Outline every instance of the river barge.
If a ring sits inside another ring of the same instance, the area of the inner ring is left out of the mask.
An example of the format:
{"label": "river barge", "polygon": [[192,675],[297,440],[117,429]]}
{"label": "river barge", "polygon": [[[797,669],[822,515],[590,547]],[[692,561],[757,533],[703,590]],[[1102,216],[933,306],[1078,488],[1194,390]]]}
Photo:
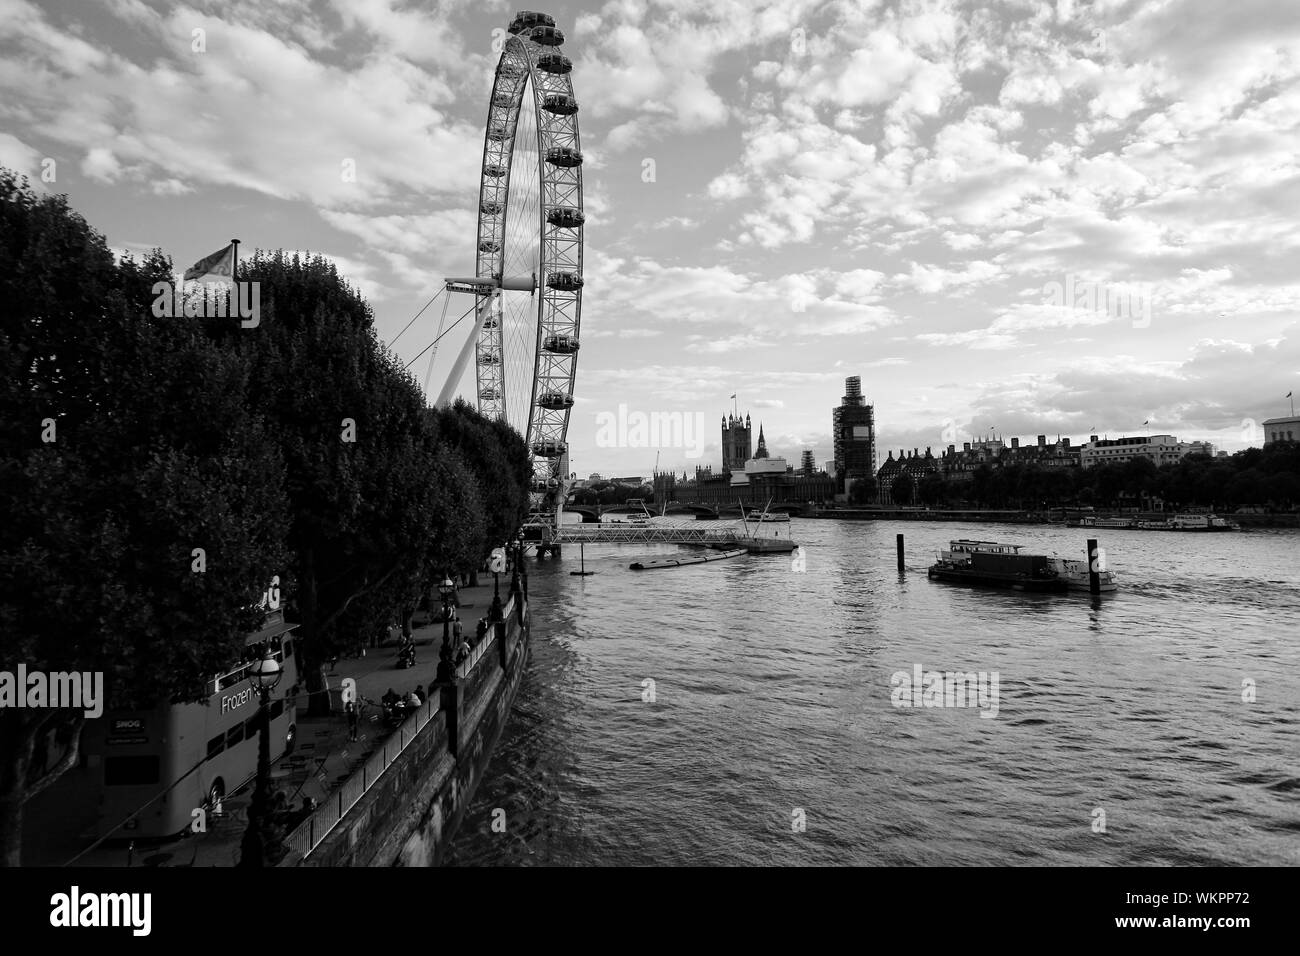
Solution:
{"label": "river barge", "polygon": [[[968,561],[971,554],[978,551],[1009,554],[1024,554],[1023,546],[1012,544],[965,539],[957,539],[950,542],[948,550],[940,554],[941,559],[959,563]],[[1087,591],[1091,590],[1088,560],[1063,558],[1058,555],[1047,555],[1048,566],[1065,580],[1069,589]],[[1100,592],[1111,592],[1117,590],[1118,586],[1114,574],[1105,568],[1098,571]]]}
{"label": "river barge", "polygon": [[1052,566],[1048,556],[1023,554],[1015,550],[977,550],[962,558],[940,558],[927,572],[931,580],[967,586],[997,588],[1034,593],[1065,593],[1068,589],[1068,583]]}

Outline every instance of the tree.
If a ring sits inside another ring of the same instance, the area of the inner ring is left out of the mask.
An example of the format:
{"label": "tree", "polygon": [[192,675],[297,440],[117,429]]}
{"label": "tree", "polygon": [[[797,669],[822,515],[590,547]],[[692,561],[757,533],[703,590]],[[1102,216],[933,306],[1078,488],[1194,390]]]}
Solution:
{"label": "tree", "polygon": [[859,505],[874,504],[877,499],[877,490],[875,481],[868,478],[860,478],[853,481],[850,489],[849,496],[850,503]]}
{"label": "tree", "polygon": [[[59,197],[37,197],[9,173],[0,170],[0,298],[7,303],[0,332],[0,442],[0,668],[12,671],[20,662],[33,672],[102,672],[109,707],[135,707],[202,699],[205,677],[229,665],[242,651],[244,633],[260,623],[255,605],[283,552],[283,464],[248,405],[250,368],[244,358],[215,347],[196,320],[155,319],[150,312],[152,282],[171,280],[171,264],[159,253],[117,265],[103,239]],[[79,710],[0,709],[0,864],[20,864],[23,806],[78,762],[83,715]],[[55,742],[59,757],[46,773],[31,758],[42,739]]]}
{"label": "tree", "polygon": [[930,473],[923,477],[917,487],[917,496],[922,503],[928,506],[938,505],[944,499],[945,483],[941,475],[937,473]]}
{"label": "tree", "polygon": [[915,481],[909,473],[903,471],[894,481],[891,486],[891,496],[895,505],[908,505],[912,504],[915,487]]}
{"label": "tree", "polygon": [[341,280],[334,265],[319,256],[305,258],[278,253],[256,255],[242,270],[242,279],[260,283],[261,322],[253,329],[230,323],[219,333],[225,345],[251,357],[257,408],[285,456],[288,494],[288,539],[297,589],[291,603],[298,620],[311,715],[329,711],[322,664],[362,633],[373,633],[390,617],[422,570],[429,534],[437,522],[436,510],[445,502],[431,480],[432,445],[422,391],[393,355],[378,345],[369,304]]}

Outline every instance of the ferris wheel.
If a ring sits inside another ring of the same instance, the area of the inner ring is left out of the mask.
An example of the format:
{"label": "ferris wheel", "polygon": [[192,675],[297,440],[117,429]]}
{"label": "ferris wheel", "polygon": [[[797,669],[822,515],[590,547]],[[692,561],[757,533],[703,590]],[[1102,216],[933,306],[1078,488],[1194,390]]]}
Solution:
{"label": "ferris wheel", "polygon": [[447,386],[455,389],[473,343],[479,411],[490,418],[502,418],[525,436],[533,465],[533,511],[553,511],[564,486],[568,462],[567,429],[573,404],[580,321],[583,240],[582,157],[569,58],[558,50],[565,38],[550,15],[522,11],[511,22],[495,74],[486,122],[476,236],[476,276],[446,280],[448,290],[473,294],[477,301],[475,330]]}

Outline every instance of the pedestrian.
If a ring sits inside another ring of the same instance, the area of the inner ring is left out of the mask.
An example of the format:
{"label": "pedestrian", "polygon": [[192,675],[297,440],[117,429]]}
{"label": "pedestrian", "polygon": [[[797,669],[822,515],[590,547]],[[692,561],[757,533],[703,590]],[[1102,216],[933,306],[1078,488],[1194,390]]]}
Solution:
{"label": "pedestrian", "polygon": [[352,700],[348,700],[345,706],[345,710],[349,732],[349,740],[354,741],[358,740],[359,718],[359,710],[356,702]]}

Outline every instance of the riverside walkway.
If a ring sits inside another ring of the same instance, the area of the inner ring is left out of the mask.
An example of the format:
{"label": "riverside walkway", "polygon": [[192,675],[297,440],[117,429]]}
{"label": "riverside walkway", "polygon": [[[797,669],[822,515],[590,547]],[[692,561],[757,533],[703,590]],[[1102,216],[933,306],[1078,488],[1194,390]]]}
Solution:
{"label": "riverside walkway", "polygon": [[[337,705],[328,717],[307,718],[305,705],[299,708],[297,719],[297,747],[272,765],[272,789],[283,792],[295,807],[310,797],[322,808],[331,805],[345,788],[354,787],[359,770],[401,749],[405,742],[399,736],[411,728],[391,729],[385,726],[377,703],[389,688],[403,695],[421,685],[427,694],[435,682],[443,624],[430,620],[413,627],[417,659],[415,667],[397,668],[397,641],[366,649],[363,656],[338,660],[326,676],[334,705],[344,679],[353,679],[363,706],[357,741],[351,741],[346,721]],[[83,853],[94,840],[96,817],[75,772],[67,773],[26,810],[23,865],[60,866],[74,859],[79,867],[220,867],[237,865],[252,792],[252,781],[223,800],[222,813],[206,816],[206,831],[171,840],[137,841],[133,848],[128,837],[106,841]],[[459,589],[459,614],[465,634],[472,641],[477,620],[487,614],[493,597],[492,575],[480,575],[480,586]],[[474,667],[488,647],[484,641],[457,670],[460,677]],[[501,598],[507,601],[509,578],[503,575]],[[292,829],[284,834],[289,843],[302,836]],[[437,694],[428,710],[436,711]]]}

